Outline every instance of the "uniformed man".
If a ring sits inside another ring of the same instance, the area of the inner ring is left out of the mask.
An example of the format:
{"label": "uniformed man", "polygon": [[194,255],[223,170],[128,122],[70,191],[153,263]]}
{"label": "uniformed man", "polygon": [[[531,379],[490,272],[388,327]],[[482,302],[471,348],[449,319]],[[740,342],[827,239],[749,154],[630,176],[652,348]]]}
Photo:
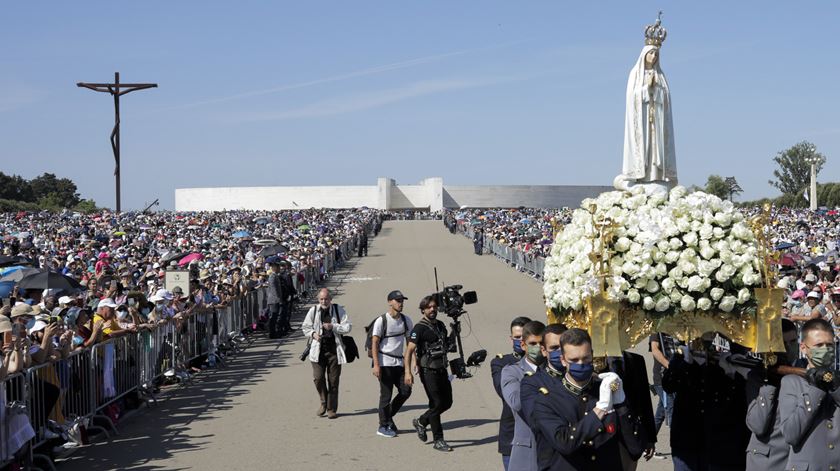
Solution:
{"label": "uniformed man", "polygon": [[[804,376],[805,369],[788,366],[798,359],[798,348],[790,354],[777,353],[778,364],[766,369],[762,368],[751,371],[747,378],[746,391],[748,404],[746,424],[752,433],[746,453],[746,471],[781,471],[785,469],[790,449],[781,432],[778,404],[778,395],[781,378],[787,374],[799,374]],[[787,319],[782,319],[782,334],[786,346],[792,343],[798,345],[798,334],[795,324]]]}
{"label": "uniformed man", "polygon": [[562,352],[560,344],[560,337],[567,329],[564,324],[555,323],[546,326],[541,345],[541,353],[546,360],[532,376],[527,374],[522,380],[520,388],[520,401],[524,420],[530,427],[534,436],[537,458],[538,469],[544,469],[549,467],[552,454],[552,448],[546,437],[542,435],[536,427],[533,418],[533,410],[536,397],[544,391],[556,390],[562,387],[562,378],[565,373],[565,368],[562,363]]}
{"label": "uniformed man", "polygon": [[613,372],[594,375],[591,339],[586,331],[575,328],[568,330],[561,335],[562,362],[567,371],[562,380],[562,388],[542,389],[536,399],[532,416],[535,425],[552,448],[552,454],[543,470],[618,470],[622,468],[618,448],[621,440],[630,451],[639,451],[642,445],[639,440],[639,424],[624,404],[625,398],[621,379]]}
{"label": "uniformed man", "polygon": [[502,401],[502,411],[499,423],[498,450],[502,457],[504,468],[507,471],[510,459],[511,443],[514,433],[514,419],[512,411],[503,398],[501,386],[501,371],[506,366],[517,362],[523,358],[524,352],[522,345],[522,327],[531,320],[526,317],[517,317],[510,323],[510,340],[512,343],[513,353],[503,354],[498,354],[491,362],[491,374],[494,388]]}
{"label": "uniformed man", "polygon": [[807,359],[806,378],[795,375],[787,375],[782,378],[779,396],[779,411],[782,435],[791,448],[785,470],[836,470],[840,468],[840,394],[838,373],[834,368],[835,347],[833,330],[828,322],[822,319],[811,319],[802,326],[800,350]]}
{"label": "uniformed man", "polygon": [[545,326],[541,321],[530,321],[523,326],[522,333],[522,340],[525,350],[525,356],[518,362],[507,366],[502,370],[501,383],[503,398],[514,414],[515,425],[509,464],[510,469],[518,471],[537,471],[536,450],[533,435],[530,428],[523,418],[520,397],[520,387],[522,379],[527,374],[533,375],[537,368],[542,363],[541,344]]}
{"label": "uniformed man", "polygon": [[675,471],[717,470],[724,471],[743,471],[746,465],[745,453],[750,435],[745,423],[746,411],[745,378],[739,374],[729,375],[720,367],[712,342],[715,333],[711,332],[703,335],[703,348],[696,351],[687,349],[673,356],[663,374],[662,382],[665,392],[675,394],[674,406],[670,434],[670,443]]}

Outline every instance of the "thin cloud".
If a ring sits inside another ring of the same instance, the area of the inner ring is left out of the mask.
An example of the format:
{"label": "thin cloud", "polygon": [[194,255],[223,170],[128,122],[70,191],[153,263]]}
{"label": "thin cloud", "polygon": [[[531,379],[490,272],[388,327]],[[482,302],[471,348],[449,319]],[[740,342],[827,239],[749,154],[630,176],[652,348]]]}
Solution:
{"label": "thin cloud", "polygon": [[513,77],[497,77],[481,79],[465,79],[433,80],[416,82],[400,87],[365,93],[359,93],[317,102],[294,109],[282,111],[250,112],[224,115],[226,119],[236,122],[249,122],[314,118],[331,116],[361,111],[388,105],[398,102],[423,96],[502,83],[520,79]]}
{"label": "thin cloud", "polygon": [[265,89],[243,92],[238,94],[208,99],[192,103],[174,106],[166,109],[183,109],[230,101],[239,99],[276,93],[329,83],[378,74],[386,72],[418,66],[439,61],[445,59],[486,50],[497,49],[530,41],[528,38],[523,40],[513,41],[483,48],[467,49],[440,54],[427,56],[368,68],[328,77],[297,83],[281,85]]}

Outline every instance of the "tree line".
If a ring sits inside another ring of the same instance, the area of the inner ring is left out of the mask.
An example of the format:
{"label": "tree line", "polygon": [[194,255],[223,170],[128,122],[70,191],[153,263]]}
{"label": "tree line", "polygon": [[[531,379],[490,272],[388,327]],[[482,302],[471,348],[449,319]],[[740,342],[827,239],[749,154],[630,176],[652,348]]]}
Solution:
{"label": "tree line", "polygon": [[[738,202],[742,206],[750,206],[761,205],[768,202],[778,206],[793,208],[805,208],[809,206],[809,202],[805,195],[810,198],[810,182],[812,161],[816,167],[817,175],[822,169],[826,160],[825,156],[819,152],[814,144],[807,141],[802,141],[787,149],[779,152],[773,159],[777,167],[768,183],[780,191],[782,195],[775,198],[765,198],[753,201]],[[717,175],[710,175],[704,187],[692,186],[692,190],[705,192],[731,201],[735,195],[743,192],[734,177],[724,177]],[[831,208],[840,207],[840,183],[824,183],[817,185],[817,197],[819,206],[823,206]]]}
{"label": "tree line", "polygon": [[84,199],[79,195],[77,186],[73,181],[67,178],[60,178],[51,173],[45,173],[30,180],[26,179],[19,175],[10,175],[0,172],[0,212],[49,210],[56,211],[67,209],[83,212],[93,212],[97,210],[94,200]]}

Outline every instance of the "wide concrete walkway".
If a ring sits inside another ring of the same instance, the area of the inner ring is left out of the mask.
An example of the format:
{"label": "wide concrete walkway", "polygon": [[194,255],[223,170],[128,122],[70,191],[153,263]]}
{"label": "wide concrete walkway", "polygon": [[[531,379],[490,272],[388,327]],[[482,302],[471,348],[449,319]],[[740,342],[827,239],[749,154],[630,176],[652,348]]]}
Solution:
{"label": "wide concrete walkway", "polygon": [[[336,302],[346,307],[352,322],[355,341],[363,349],[365,325],[386,310],[386,293],[399,288],[409,299],[404,313],[419,320],[418,299],[434,291],[434,266],[442,282],[463,285],[465,290],[477,290],[479,299],[463,319],[464,348],[468,353],[484,347],[489,358],[470,380],[453,380],[454,406],[443,418],[446,439],[456,450],[445,455],[420,442],[411,428],[411,419],[425,410],[426,397],[418,379],[411,398],[394,420],[402,433],[395,439],[376,436],[378,387],[366,357],[344,367],[341,379],[338,420],[319,419],[315,414],[319,404],[312,380],[311,365],[297,358],[305,343],[299,334],[290,340],[275,341],[260,340],[223,370],[208,372],[195,383],[120,425],[120,435],[106,444],[92,445],[58,467],[63,470],[157,469],[246,470],[372,470],[415,469],[424,466],[443,466],[461,471],[502,469],[496,443],[500,402],[491,384],[489,362],[492,355],[509,351],[508,324],[517,314],[545,320],[540,284],[515,271],[490,256],[475,256],[468,239],[449,234],[439,221],[387,222],[379,236],[371,241],[369,257],[352,259],[331,281]],[[669,469],[670,461],[642,465],[639,469]]]}

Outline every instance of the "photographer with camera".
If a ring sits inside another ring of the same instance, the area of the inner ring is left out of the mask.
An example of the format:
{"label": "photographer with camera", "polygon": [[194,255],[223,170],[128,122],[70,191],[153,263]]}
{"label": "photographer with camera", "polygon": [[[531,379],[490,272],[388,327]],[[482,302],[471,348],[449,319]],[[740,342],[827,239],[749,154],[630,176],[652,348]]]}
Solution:
{"label": "photographer with camera", "polygon": [[791,448],[785,469],[840,469],[840,429],[834,430],[840,422],[840,379],[834,365],[835,353],[834,334],[830,324],[822,319],[811,319],[802,326],[800,350],[807,359],[807,370],[804,378],[793,374],[786,375],[782,378],[779,393],[779,412],[782,435]]}
{"label": "photographer with camera", "polygon": [[406,375],[410,374],[415,366],[413,360],[416,354],[419,364],[419,375],[429,400],[430,408],[419,417],[413,420],[413,424],[421,441],[427,442],[426,426],[431,426],[434,442],[433,449],[448,452],[453,450],[444,439],[440,416],[452,406],[452,390],[447,371],[447,355],[451,343],[447,336],[447,331],[443,322],[437,320],[437,302],[434,295],[423,297],[419,305],[423,318],[415,324],[409,337],[409,343],[405,353],[405,369]]}

